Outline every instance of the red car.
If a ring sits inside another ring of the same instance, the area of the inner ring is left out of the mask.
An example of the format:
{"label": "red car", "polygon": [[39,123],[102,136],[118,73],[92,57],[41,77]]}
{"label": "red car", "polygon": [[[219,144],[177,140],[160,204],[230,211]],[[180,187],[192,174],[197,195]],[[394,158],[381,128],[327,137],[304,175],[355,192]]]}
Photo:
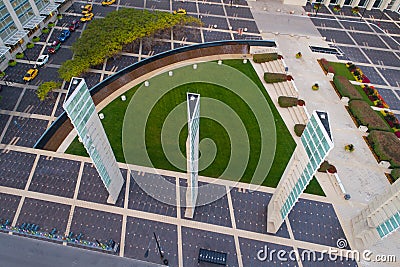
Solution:
{"label": "red car", "polygon": [[59,50],[61,46],[61,42],[59,40],[55,40],[57,41],[54,41],[49,49],[48,48],[48,53],[53,54],[58,50]]}
{"label": "red car", "polygon": [[69,25],[69,30],[70,32],[74,32],[76,29],[80,27],[80,21],[78,20],[73,20],[70,26]]}

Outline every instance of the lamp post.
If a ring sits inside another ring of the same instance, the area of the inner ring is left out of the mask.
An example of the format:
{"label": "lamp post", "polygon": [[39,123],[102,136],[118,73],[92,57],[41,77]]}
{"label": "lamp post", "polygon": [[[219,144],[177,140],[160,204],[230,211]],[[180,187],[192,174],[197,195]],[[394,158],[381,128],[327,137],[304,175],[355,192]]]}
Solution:
{"label": "lamp post", "polygon": [[[153,235],[155,239],[158,251],[162,260],[163,260],[164,265],[168,265],[169,261],[165,258],[164,259],[164,255],[160,245],[159,241],[155,232],[153,232]],[[148,247],[145,253],[144,257],[147,258],[149,254],[151,242],[152,242],[152,238],[149,243]]]}

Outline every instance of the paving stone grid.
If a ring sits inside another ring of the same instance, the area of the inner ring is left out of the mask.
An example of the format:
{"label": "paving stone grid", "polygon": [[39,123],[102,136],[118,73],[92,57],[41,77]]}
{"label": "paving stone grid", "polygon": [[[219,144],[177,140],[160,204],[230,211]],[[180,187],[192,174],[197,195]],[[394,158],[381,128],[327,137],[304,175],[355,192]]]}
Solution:
{"label": "paving stone grid", "polygon": [[[335,13],[333,10],[334,5],[330,5],[327,9],[325,6],[315,14],[310,3],[304,9],[311,14],[311,19],[314,24],[322,36],[326,37],[326,40],[341,49],[345,54],[338,59],[351,61],[358,65],[376,87],[381,94],[392,109],[400,114],[400,98],[398,93],[400,93],[400,45],[399,41],[400,31],[400,26],[398,14],[390,11],[381,12],[380,10],[374,9],[370,11],[361,9],[359,14],[355,15],[351,13],[351,7],[344,6],[340,13]],[[380,88],[382,86],[386,88]]]}
{"label": "paving stone grid", "polygon": [[[24,222],[39,224],[45,232],[55,227],[61,233],[67,231],[82,232],[87,239],[105,241],[111,238],[124,244],[119,255],[157,263],[161,263],[151,233],[156,233],[172,266],[198,266],[195,255],[201,247],[229,253],[228,266],[265,266],[256,259],[257,251],[267,245],[272,249],[289,251],[295,249],[301,252],[309,245],[316,244],[334,246],[334,241],[344,236],[331,204],[302,199],[289,219],[290,230],[285,222],[276,235],[267,235],[265,229],[266,206],[271,194],[257,191],[251,192],[232,187],[232,192],[219,201],[201,209],[193,220],[184,219],[182,211],[158,202],[135,187],[134,174],[130,178],[130,186],[124,187],[116,206],[105,204],[106,193],[90,163],[84,163],[82,174],[78,174],[79,163],[65,158],[55,159],[41,151],[26,153],[5,149],[0,152],[0,218],[2,222],[7,219],[18,225]],[[46,53],[49,46],[63,28],[79,16],[80,6],[87,1],[76,1],[50,33],[42,36],[34,49],[28,51],[23,59],[19,60],[17,68],[7,70],[0,94],[3,98],[0,110],[0,143],[31,147],[50,124],[62,111],[61,106],[68,86],[65,82],[63,89],[53,93],[51,98],[42,102],[37,101],[34,93],[41,81],[58,80],[57,71],[61,63],[73,57],[69,48],[75,42],[86,26],[79,28],[56,54],[52,55],[47,65],[41,69],[39,76],[31,83],[23,83],[22,78],[26,70],[32,67],[37,56]],[[182,7],[188,11],[188,15],[201,18],[206,25],[202,28],[189,28],[184,31],[175,31],[159,34],[157,42],[151,46],[145,42],[139,42],[114,58],[107,60],[103,66],[95,66],[84,76],[90,87],[121,69],[148,56],[184,45],[224,39],[262,39],[246,1],[235,1],[232,8],[229,0],[195,1],[183,1],[121,0],[111,7],[102,7],[99,0],[95,0],[93,9],[96,17],[103,17],[110,11],[124,7],[131,7],[169,11]],[[339,16],[328,10],[322,9],[320,18],[312,19],[321,34],[334,41],[345,53],[345,57],[359,64],[394,108],[400,109],[399,100],[400,93],[399,32],[398,18],[391,13],[384,14],[379,21],[380,13],[376,11],[367,11],[361,21],[346,9]],[[299,266],[298,262],[280,262],[273,259],[269,264],[287,266]],[[303,248],[294,248],[291,244],[290,232],[296,240],[303,241]],[[328,259],[323,264],[330,266],[343,266],[342,262]],[[180,177],[167,177],[167,181],[182,184]],[[274,244],[273,237],[287,241],[287,245]],[[310,261],[304,260],[302,266],[320,266]],[[52,185],[45,188],[42,180],[51,179]],[[237,35],[237,28],[247,28],[243,35]],[[269,242],[252,239],[246,233],[264,239]],[[52,172],[51,177],[46,177],[46,168]],[[315,218],[312,213],[321,213],[321,217]],[[356,266],[355,261],[343,265]],[[180,201],[185,197],[180,191]],[[149,248],[148,258],[144,253]],[[41,155],[35,160],[36,152]],[[127,177],[126,169],[121,171]]]}

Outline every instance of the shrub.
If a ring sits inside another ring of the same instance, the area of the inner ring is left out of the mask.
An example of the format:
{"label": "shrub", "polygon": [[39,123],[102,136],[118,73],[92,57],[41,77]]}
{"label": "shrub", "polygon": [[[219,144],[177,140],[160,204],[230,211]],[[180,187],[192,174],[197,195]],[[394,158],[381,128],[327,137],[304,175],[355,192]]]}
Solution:
{"label": "shrub", "polygon": [[6,74],[4,71],[0,71],[0,78],[4,77]]}
{"label": "shrub", "polygon": [[357,90],[349,81],[346,77],[335,75],[333,79],[333,81],[337,89],[342,96],[347,97],[350,99],[362,99],[362,97],[360,93]]}
{"label": "shrub", "polygon": [[299,137],[301,136],[306,126],[305,124],[295,124],[294,129],[295,134]]}
{"label": "shrub", "polygon": [[329,65],[329,61],[324,58],[321,58],[320,63],[321,61],[321,64],[325,71],[328,71]]}
{"label": "shrub", "polygon": [[353,144],[349,144],[345,146],[345,150],[350,152],[354,151],[354,145]]}
{"label": "shrub", "polygon": [[395,181],[396,180],[400,177],[400,168],[396,168],[391,171],[391,175]]}
{"label": "shrub", "polygon": [[305,101],[301,99],[299,99],[297,103],[298,106],[304,106],[305,105]]}
{"label": "shrub", "polygon": [[329,66],[327,71],[328,73],[332,73],[335,74],[335,70],[333,66]]}
{"label": "shrub", "polygon": [[11,59],[10,61],[9,59],[8,66],[12,67],[16,65],[17,63],[15,60]]}
{"label": "shrub", "polygon": [[18,59],[22,59],[24,57],[24,53],[20,52],[19,51],[16,55],[17,60]]}
{"label": "shrub", "polygon": [[58,14],[57,17],[57,19],[62,19],[62,14]]}
{"label": "shrub", "polygon": [[337,170],[335,166],[334,165],[330,165],[328,169],[327,168],[327,172],[332,174],[337,173]]}
{"label": "shrub", "polygon": [[374,130],[369,134],[368,139],[375,152],[381,161],[389,161],[392,168],[400,167],[400,153],[397,152],[400,150],[400,140],[392,133],[382,131],[378,131]]}
{"label": "shrub", "polygon": [[49,29],[45,27],[45,28],[42,29],[42,33],[46,34],[49,33],[50,30]]}
{"label": "shrub", "polygon": [[349,104],[349,108],[351,112],[356,119],[359,124],[362,125],[367,126],[370,131],[373,130],[377,130],[390,131],[390,129],[382,117],[377,114],[365,101],[359,100],[352,100]]}
{"label": "shrub", "polygon": [[284,96],[279,96],[278,98],[278,102],[279,106],[285,108],[290,107],[297,106],[298,100],[297,98]]}
{"label": "shrub", "polygon": [[278,54],[276,53],[267,53],[263,54],[254,54],[253,57],[253,61],[256,63],[260,63],[267,62],[275,60],[279,59],[278,58]]}
{"label": "shrub", "polygon": [[54,22],[50,22],[49,24],[48,22],[48,28],[52,28],[56,25],[55,24]]}
{"label": "shrub", "polygon": [[318,172],[326,172],[329,167],[331,166],[328,161],[323,161],[325,162],[321,163],[320,168],[319,166]]}
{"label": "shrub", "polygon": [[27,44],[27,48],[30,49],[34,47],[34,44],[30,42],[28,43]]}
{"label": "shrub", "polygon": [[264,79],[266,83],[273,83],[287,81],[287,79],[288,79],[286,74],[278,73],[264,73]]}

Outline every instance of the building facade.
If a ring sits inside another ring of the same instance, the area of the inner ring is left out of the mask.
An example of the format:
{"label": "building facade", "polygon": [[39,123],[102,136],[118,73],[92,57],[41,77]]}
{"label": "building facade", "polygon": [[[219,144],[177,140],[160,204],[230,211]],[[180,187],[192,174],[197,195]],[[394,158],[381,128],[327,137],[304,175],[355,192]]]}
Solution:
{"label": "building facade", "polygon": [[60,6],[66,0],[0,0],[0,69],[3,69],[7,66],[8,60],[12,58],[12,55],[19,51],[23,51],[32,36],[39,30],[44,27],[47,20],[54,19]]}
{"label": "building facade", "polygon": [[275,191],[267,208],[267,231],[270,233],[276,233],[287,216],[292,209],[302,193],[310,182],[320,166],[334,146],[330,128],[329,118],[327,113],[322,111],[314,111],[309,120],[301,136],[301,144],[298,144]]}
{"label": "building facade", "polygon": [[355,244],[358,249],[363,249],[373,245],[396,231],[400,228],[400,178],[395,183],[390,186],[383,194],[377,197],[369,203],[367,207],[363,209],[359,215],[352,219],[353,233]]}
{"label": "building facade", "polygon": [[93,162],[101,178],[104,185],[109,193],[108,203],[115,204],[119,195],[124,182],[122,175],[111,147],[108,140],[102,124],[96,111],[94,103],[84,79],[80,78],[72,78],[63,106],[74,127],[77,132],[79,137]]}
{"label": "building facade", "polygon": [[198,169],[199,147],[199,133],[200,111],[200,94],[187,93],[187,100],[188,122],[188,136],[186,144],[187,160],[188,184],[186,195],[186,206],[185,217],[189,218],[193,218],[195,208],[197,200],[198,190]]}

